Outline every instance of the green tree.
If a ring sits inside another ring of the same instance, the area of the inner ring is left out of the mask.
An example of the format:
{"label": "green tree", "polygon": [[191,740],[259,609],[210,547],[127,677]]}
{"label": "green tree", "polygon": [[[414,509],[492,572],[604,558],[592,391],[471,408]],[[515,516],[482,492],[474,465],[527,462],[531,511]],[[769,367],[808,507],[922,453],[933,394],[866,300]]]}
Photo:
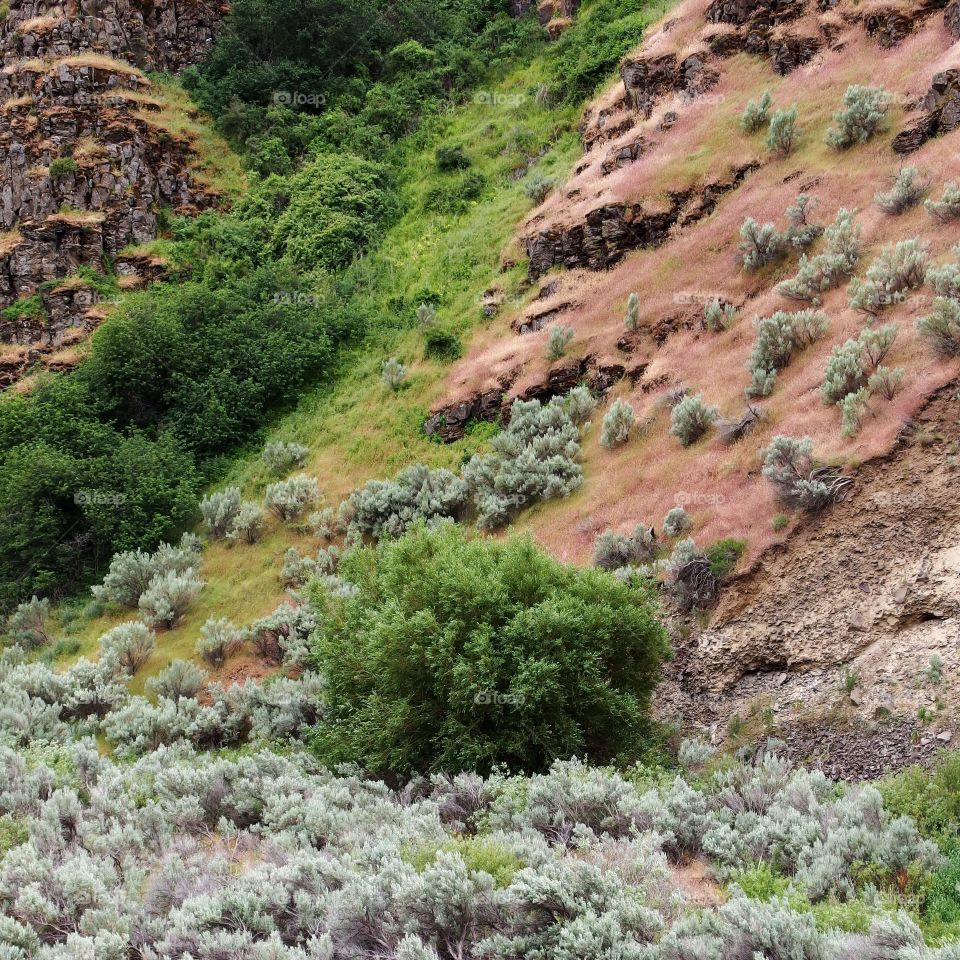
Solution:
{"label": "green tree", "polygon": [[603,571],[564,566],[523,538],[501,542],[471,537],[450,522],[433,529],[418,526],[399,539],[374,548],[356,547],[343,558],[338,575],[359,587],[354,595],[333,598],[317,585],[313,601],[326,609],[314,638],[313,659],[328,682],[324,721],[317,731],[315,747],[325,762],[354,761],[378,771],[487,770],[500,762],[514,769],[543,770],[556,758],[576,754],[601,763],[637,755],[649,728],[648,701],[669,646],[648,593],[624,584]]}

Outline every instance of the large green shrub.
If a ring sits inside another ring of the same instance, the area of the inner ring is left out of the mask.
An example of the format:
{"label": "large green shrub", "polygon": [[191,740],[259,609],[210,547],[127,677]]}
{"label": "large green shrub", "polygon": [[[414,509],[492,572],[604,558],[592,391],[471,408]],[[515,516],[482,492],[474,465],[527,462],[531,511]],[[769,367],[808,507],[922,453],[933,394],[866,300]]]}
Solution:
{"label": "large green shrub", "polygon": [[322,154],[289,181],[289,202],[277,220],[272,237],[274,253],[302,270],[335,269],[347,265],[372,242],[382,227],[390,208],[385,182],[385,170],[381,165],[350,155]]}
{"label": "large green shrub", "polygon": [[668,645],[646,593],[624,585],[601,571],[563,566],[523,539],[500,542],[470,538],[452,523],[430,530],[421,526],[378,548],[354,548],[342,561],[339,575],[359,586],[356,595],[330,600],[319,590],[313,602],[329,606],[314,637],[314,661],[327,680],[325,721],[317,728],[316,750],[325,762],[354,761],[376,771],[487,770],[499,763],[529,771],[547,769],[554,758],[577,754],[601,762],[637,755],[648,729],[647,705]]}

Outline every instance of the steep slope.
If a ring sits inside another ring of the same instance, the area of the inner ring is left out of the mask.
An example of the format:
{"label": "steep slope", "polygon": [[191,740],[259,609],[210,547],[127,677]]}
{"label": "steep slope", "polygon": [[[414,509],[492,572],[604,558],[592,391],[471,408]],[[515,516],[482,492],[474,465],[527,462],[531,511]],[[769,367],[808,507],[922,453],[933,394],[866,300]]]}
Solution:
{"label": "steep slope", "polygon": [[[849,722],[874,723],[890,715],[907,719],[888,762],[913,760],[949,740],[958,705],[936,677],[956,671],[957,502],[953,472],[957,441],[956,362],[939,358],[916,333],[915,321],[930,311],[935,292],[926,285],[868,315],[850,305],[846,281],[821,296],[828,334],[790,359],[769,397],[745,397],[755,319],[812,305],[790,300],[774,288],[798,270],[795,254],[752,273],[736,260],[740,226],[748,216],[783,229],[785,209],[803,192],[815,203],[813,220],[828,224],[842,206],[853,210],[862,234],[860,277],[885,246],[919,237],[934,263],[953,263],[960,226],[930,217],[921,205],[890,216],[873,199],[908,162],[929,178],[932,197],[960,174],[956,153],[957,77],[956,12],[931,5],[708,3],[682,3],[621,66],[620,79],[585,112],[580,128],[583,155],[572,177],[525,220],[510,255],[527,264],[528,292],[452,371],[447,398],[432,410],[424,429],[450,443],[474,420],[505,420],[514,398],[557,396],[582,380],[607,397],[627,400],[638,414],[637,438],[613,451],[587,441],[583,490],[527,514],[518,523],[565,560],[588,561],[598,532],[658,524],[671,506],[686,506],[698,545],[732,536],[747,540],[747,573],[731,583],[707,624],[677,635],[678,656],[659,698],[663,716],[715,725],[772,706],[781,732],[797,719],[840,711]],[[838,410],[822,400],[820,390],[829,353],[847,339],[892,322],[898,335],[885,363],[905,370],[903,388],[890,402],[873,396],[856,437],[842,435]],[[760,474],[761,452],[775,434],[812,437],[818,457],[844,466],[856,481],[846,501],[820,517],[787,513]],[[837,151],[823,141],[849,84],[880,84],[894,94],[882,132],[865,144]],[[731,425],[751,409],[760,415],[746,436],[731,443],[720,431],[685,449],[670,432],[670,410],[682,392],[701,393]],[[798,107],[796,144],[785,157],[738,128],[745,104],[769,89],[775,108]],[[736,309],[734,322],[718,333],[705,329],[704,306],[715,299]],[[557,362],[546,357],[549,328],[558,324],[574,331],[568,355]],[[639,293],[639,322],[634,333],[623,322],[630,292]],[[834,770],[866,773],[855,750]]]}
{"label": "steep slope", "polygon": [[[900,216],[885,215],[872,200],[904,162],[891,147],[891,137],[909,121],[907,104],[928,117],[931,77],[949,67],[955,54],[942,17],[916,12],[910,35],[877,58],[877,41],[859,8],[790,5],[774,16],[761,4],[740,12],[689,2],[676,9],[621,69],[622,79],[587,111],[581,130],[585,153],[574,175],[525,221],[514,256],[526,259],[531,285],[524,309],[504,313],[498,338],[486,337],[452,372],[448,399],[436,408],[426,428],[451,441],[470,419],[499,419],[514,397],[552,395],[584,377],[596,387],[631,401],[643,428],[639,441],[612,453],[588,444],[586,485],[579,495],[552,507],[537,535],[554,550],[571,559],[586,560],[597,530],[655,521],[678,501],[693,505],[697,537],[746,536],[753,556],[775,539],[770,524],[779,509],[758,471],[758,451],[776,433],[813,436],[820,457],[861,461],[889,449],[903,419],[916,411],[928,394],[953,376],[954,365],[939,361],[916,339],[912,321],[927,311],[933,295],[925,289],[884,310],[879,320],[900,327],[890,362],[907,370],[904,388],[890,405],[875,404],[855,441],[840,437],[838,412],[821,401],[818,390],[830,349],[863,329],[868,318],[848,306],[845,285],[822,296],[830,332],[781,371],[773,396],[761,402],[764,420],[749,442],[728,447],[716,436],[686,451],[667,432],[667,392],[685,385],[735,421],[745,410],[746,362],[755,341],[752,319],[802,307],[774,292],[775,283],[796,273],[796,257],[751,274],[735,260],[740,225],[748,216],[784,227],[784,211],[802,191],[816,201],[815,219],[828,224],[841,206],[857,210],[863,243],[860,274],[885,244],[916,236],[928,242],[933,257],[949,259],[948,248],[958,239],[956,225],[935,223],[920,206]],[[886,132],[862,146],[837,152],[822,141],[848,85],[865,79],[894,91]],[[798,142],[788,157],[772,156],[760,135],[743,135],[737,125],[745,103],[771,89],[776,107],[799,106]],[[909,161],[933,176],[935,193],[957,172],[952,134],[928,140]],[[703,330],[703,307],[714,298],[738,308],[733,327],[719,334]],[[552,364],[546,357],[547,326],[559,323],[575,330],[568,357]],[[635,334],[623,329],[626,300],[633,290],[641,295],[640,323]],[[778,51],[803,49],[810,62],[798,67]],[[861,70],[863,62],[877,63],[867,79]]]}
{"label": "steep slope", "polygon": [[125,2],[110,5],[36,2],[14,3],[0,28],[0,140],[5,158],[0,171],[0,308],[0,343],[14,344],[0,355],[0,386],[18,377],[44,353],[57,369],[55,351],[78,342],[104,315],[95,305],[104,295],[89,278],[56,284],[81,268],[103,273],[107,262],[127,288],[154,277],[160,265],[153,257],[126,251],[155,238],[165,211],[189,213],[220,204],[225,190],[238,181],[238,169],[224,145],[199,143],[209,136],[197,122],[195,110],[174,86],[146,72],[175,73],[204,56],[225,9],[216,3],[175,4],[166,0],[141,6]]}

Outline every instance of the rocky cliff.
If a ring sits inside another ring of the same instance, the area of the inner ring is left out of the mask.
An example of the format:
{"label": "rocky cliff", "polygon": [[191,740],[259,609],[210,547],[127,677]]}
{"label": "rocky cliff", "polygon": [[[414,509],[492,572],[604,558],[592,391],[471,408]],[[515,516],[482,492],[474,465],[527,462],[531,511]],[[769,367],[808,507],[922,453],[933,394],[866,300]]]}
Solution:
{"label": "rocky cliff", "polygon": [[[0,341],[19,346],[0,356],[0,383],[10,382],[41,354],[63,346],[103,317],[92,307],[100,297],[90,284],[74,281],[65,287],[54,282],[72,276],[81,266],[100,271],[113,262],[129,286],[155,272],[156,263],[122,255],[124,249],[154,239],[163,210],[187,214],[219,203],[218,191],[198,173],[196,149],[163,85],[147,77],[146,72],[176,72],[204,57],[226,8],[219,3],[160,0],[136,4],[128,0],[52,3],[45,0],[15,1],[0,29],[0,252],[0,332]],[[40,295],[43,309],[19,309],[17,303]]]}

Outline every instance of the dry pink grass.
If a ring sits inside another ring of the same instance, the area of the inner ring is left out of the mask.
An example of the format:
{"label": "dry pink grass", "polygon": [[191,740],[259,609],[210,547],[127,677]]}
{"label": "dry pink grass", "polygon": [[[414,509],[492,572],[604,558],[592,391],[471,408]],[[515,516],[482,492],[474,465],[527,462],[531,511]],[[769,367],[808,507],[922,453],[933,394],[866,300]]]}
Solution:
{"label": "dry pink grass", "polygon": [[[753,319],[780,309],[801,309],[773,292],[774,283],[795,273],[796,257],[752,275],[734,261],[739,231],[745,216],[785,226],[784,210],[802,190],[817,199],[816,219],[828,223],[840,207],[856,208],[863,239],[861,275],[882,246],[916,235],[928,242],[932,257],[943,260],[960,237],[960,225],[934,223],[920,206],[897,218],[883,214],[872,199],[899,170],[902,160],[889,149],[890,136],[904,125],[903,103],[925,94],[934,73],[952,64],[956,53],[938,16],[900,45],[881,54],[857,24],[845,24],[840,53],[825,51],[786,78],[775,75],[767,61],[742,54],[720,63],[721,79],[705,98],[662,102],[651,116],[617,140],[595,146],[563,189],[554,192],[521,228],[521,235],[550,226],[572,225],[601,204],[629,201],[656,209],[665,204],[665,193],[728,178],[731,169],[756,159],[762,167],[722,200],[713,214],[654,250],[637,250],[608,272],[571,271],[551,274],[559,289],[534,305],[537,311],[568,301],[574,304],[555,320],[576,330],[569,357],[588,355],[641,372],[634,387],[624,380],[613,393],[631,401],[640,419],[654,417],[641,436],[613,452],[598,447],[600,411],[584,445],[585,485],[574,497],[535,509],[520,521],[541,543],[566,560],[587,560],[596,533],[607,528],[629,529],[640,521],[659,525],[668,509],[685,498],[700,543],[731,535],[747,539],[752,557],[785,533],[774,534],[771,522],[780,509],[760,474],[760,451],[774,434],[810,435],[821,458],[853,464],[884,453],[927,395],[957,374],[957,364],[938,361],[917,337],[914,324],[933,298],[926,288],[879,319],[899,323],[899,337],[887,363],[907,370],[903,391],[891,403],[875,398],[859,436],[849,441],[840,435],[838,410],[823,405],[819,390],[830,349],[865,328],[866,318],[848,308],[845,286],[826,295],[823,307],[831,320],[827,337],[792,360],[764,405],[765,423],[738,445],[726,447],[715,434],[686,450],[669,433],[669,410],[657,401],[666,383],[687,385],[732,418],[745,408],[746,362],[754,340]],[[530,304],[508,310],[477,337],[470,354],[452,370],[445,401],[494,387],[505,374],[520,371],[513,394],[545,379],[547,331],[517,336],[510,325]],[[889,130],[862,147],[838,153],[823,142],[846,87],[853,82],[883,85],[899,96],[889,113]],[[799,137],[795,152],[783,159],[769,157],[761,135],[745,137],[737,124],[745,103],[770,88],[776,108],[799,104]],[[693,49],[706,3],[689,0],[669,14],[670,29],[656,31],[644,45],[644,56]],[[907,162],[933,175],[935,196],[947,180],[960,179],[956,134],[930,141]],[[605,177],[599,165],[610,145],[632,140],[639,132],[654,145],[640,160]],[[718,295],[740,307],[734,327],[718,335],[699,331],[703,301]],[[630,357],[618,350],[626,299],[635,290],[641,297],[641,329]],[[605,110],[611,127],[623,116],[622,84],[616,83],[593,104],[593,115]],[[659,347],[651,331],[668,318],[675,330]],[[659,121],[668,109],[680,115],[671,129],[659,131]]]}

